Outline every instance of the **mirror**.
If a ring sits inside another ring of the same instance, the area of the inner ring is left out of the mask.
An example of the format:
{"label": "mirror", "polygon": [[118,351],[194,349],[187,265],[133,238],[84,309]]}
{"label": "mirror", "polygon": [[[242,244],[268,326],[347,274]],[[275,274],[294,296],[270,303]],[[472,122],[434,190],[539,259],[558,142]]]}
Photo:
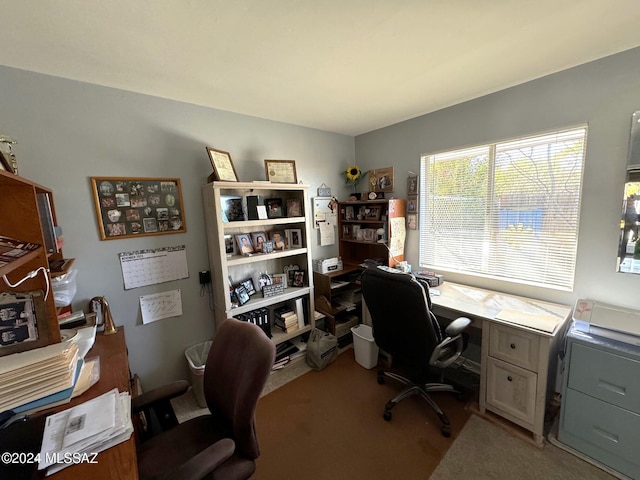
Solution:
{"label": "mirror", "polygon": [[638,238],[640,222],[640,110],[633,113],[632,117],[628,157],[627,178],[624,189],[618,254],[617,271],[627,273],[635,273],[640,274],[640,242]]}

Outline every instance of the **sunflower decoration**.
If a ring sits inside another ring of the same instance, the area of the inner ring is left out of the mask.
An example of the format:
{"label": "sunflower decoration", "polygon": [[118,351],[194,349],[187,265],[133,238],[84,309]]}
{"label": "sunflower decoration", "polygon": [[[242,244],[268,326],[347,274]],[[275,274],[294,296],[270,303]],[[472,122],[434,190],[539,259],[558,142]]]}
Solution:
{"label": "sunflower decoration", "polygon": [[342,173],[346,178],[346,184],[351,184],[354,188],[354,192],[357,192],[357,186],[360,180],[364,173],[361,170],[357,165],[352,165],[346,168],[348,169],[342,171]]}

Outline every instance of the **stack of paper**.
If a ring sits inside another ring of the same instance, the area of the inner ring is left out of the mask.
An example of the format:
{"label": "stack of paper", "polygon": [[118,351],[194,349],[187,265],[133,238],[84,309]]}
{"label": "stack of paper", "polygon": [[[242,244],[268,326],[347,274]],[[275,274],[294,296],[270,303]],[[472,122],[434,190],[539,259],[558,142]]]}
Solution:
{"label": "stack of paper", "polygon": [[14,409],[25,404],[53,395],[70,388],[69,397],[79,373],[79,363],[78,345],[73,343],[60,343],[28,351],[10,355],[0,358],[0,412]]}
{"label": "stack of paper", "polygon": [[47,475],[54,473],[72,464],[77,463],[91,461],[92,454],[98,453],[129,439],[134,431],[131,419],[131,398],[128,392],[120,393],[116,388],[106,393],[74,407],[47,417],[43,436],[43,440],[38,468],[40,470],[47,468]]}

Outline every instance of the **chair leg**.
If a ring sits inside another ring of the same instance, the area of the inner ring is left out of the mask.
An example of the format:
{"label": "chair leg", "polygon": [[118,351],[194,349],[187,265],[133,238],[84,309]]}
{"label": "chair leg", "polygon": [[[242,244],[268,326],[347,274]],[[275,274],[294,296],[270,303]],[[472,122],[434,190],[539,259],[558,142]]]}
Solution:
{"label": "chair leg", "polygon": [[430,396],[428,392],[450,392],[459,395],[460,393],[454,386],[442,383],[431,383],[418,385],[414,384],[406,378],[392,372],[378,371],[378,384],[384,383],[385,376],[391,378],[403,384],[409,386],[391,400],[386,403],[383,415],[383,418],[388,421],[392,420],[392,415],[391,411],[397,403],[406,398],[416,395],[420,395],[432,408],[438,416],[441,422],[441,432],[443,436],[450,437],[451,433],[451,429],[450,422],[447,416]]}

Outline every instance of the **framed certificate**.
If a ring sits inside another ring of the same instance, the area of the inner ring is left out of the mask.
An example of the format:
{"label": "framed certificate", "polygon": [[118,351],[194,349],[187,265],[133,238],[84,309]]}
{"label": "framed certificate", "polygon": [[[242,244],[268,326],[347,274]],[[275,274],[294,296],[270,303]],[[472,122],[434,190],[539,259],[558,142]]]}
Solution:
{"label": "framed certificate", "polygon": [[297,183],[297,177],[295,161],[293,160],[264,160],[266,176],[267,180],[273,183]]}
{"label": "framed certificate", "polygon": [[221,150],[214,149],[210,147],[206,147],[214,172],[215,179],[221,181],[225,181],[238,182],[238,178],[229,153]]}

